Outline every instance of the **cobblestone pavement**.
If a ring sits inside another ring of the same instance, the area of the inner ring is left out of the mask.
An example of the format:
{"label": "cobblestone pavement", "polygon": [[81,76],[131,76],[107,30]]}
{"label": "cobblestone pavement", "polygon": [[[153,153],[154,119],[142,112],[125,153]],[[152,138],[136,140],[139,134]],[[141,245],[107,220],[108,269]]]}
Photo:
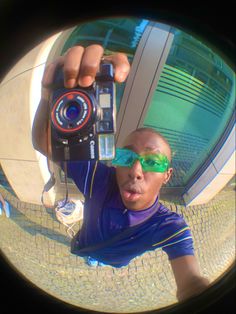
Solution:
{"label": "cobblestone pavement", "polygon": [[[160,250],[148,252],[132,261],[129,266],[118,269],[109,266],[103,267],[90,267],[86,265],[83,259],[70,253],[70,239],[67,234],[64,226],[57,221],[53,210],[19,201],[7,191],[0,187],[0,192],[3,196],[12,205],[11,218],[6,218],[4,214],[0,217],[0,227],[1,231],[0,244],[1,250],[14,267],[30,281],[50,295],[71,304],[87,309],[104,312],[131,313],[157,309],[176,303],[176,287],[171,268],[165,253]],[[213,201],[203,206],[194,206],[187,208],[174,202],[162,201],[166,206],[179,213],[183,214],[192,230],[195,245],[196,255],[199,261],[202,273],[213,282],[229,268],[235,259],[235,205],[234,190],[226,189],[219,194]],[[78,223],[77,230],[80,226]]]}

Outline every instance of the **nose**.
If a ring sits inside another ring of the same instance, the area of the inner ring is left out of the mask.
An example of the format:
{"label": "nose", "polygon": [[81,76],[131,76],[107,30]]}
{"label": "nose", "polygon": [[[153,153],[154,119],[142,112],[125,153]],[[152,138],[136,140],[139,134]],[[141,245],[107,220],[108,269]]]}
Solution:
{"label": "nose", "polygon": [[142,180],[143,178],[143,170],[141,164],[139,160],[136,160],[133,165],[129,170],[129,174],[128,174],[130,179],[135,180]]}

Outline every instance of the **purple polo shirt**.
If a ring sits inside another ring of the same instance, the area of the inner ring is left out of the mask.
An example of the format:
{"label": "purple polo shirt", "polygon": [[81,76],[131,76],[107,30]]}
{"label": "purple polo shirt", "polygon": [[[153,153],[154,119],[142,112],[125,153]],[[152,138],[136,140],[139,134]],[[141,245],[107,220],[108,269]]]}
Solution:
{"label": "purple polo shirt", "polygon": [[[121,267],[127,265],[135,257],[140,255],[149,250],[162,249],[168,254],[169,259],[173,259],[185,255],[194,255],[193,242],[190,230],[183,217],[173,212],[158,202],[158,197],[151,207],[140,211],[131,210],[126,208],[122,201],[116,179],[114,167],[109,167],[100,162],[84,161],[79,162],[69,162],[67,165],[68,176],[73,179],[78,188],[85,195],[84,216],[82,228],[75,237],[74,246],[71,252],[81,256],[89,256],[103,263],[116,267]],[[128,228],[132,229],[132,235],[119,241],[108,247],[99,250],[93,249],[90,253],[85,255],[80,253],[80,249],[96,245],[105,241],[127,229]]]}

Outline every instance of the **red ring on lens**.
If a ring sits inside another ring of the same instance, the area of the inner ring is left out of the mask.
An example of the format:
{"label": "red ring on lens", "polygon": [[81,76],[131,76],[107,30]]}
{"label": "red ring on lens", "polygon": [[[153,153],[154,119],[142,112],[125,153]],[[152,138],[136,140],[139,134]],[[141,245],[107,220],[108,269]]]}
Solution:
{"label": "red ring on lens", "polygon": [[[52,121],[55,127],[61,131],[67,133],[78,131],[87,123],[91,116],[92,112],[92,105],[91,101],[87,95],[79,91],[71,91],[73,92],[68,92],[64,94],[57,100],[52,109],[51,116]],[[55,112],[58,105],[61,101],[62,100],[66,97],[68,98],[69,94],[70,96],[71,94],[70,99],[72,95],[74,95],[73,99],[74,98],[78,95],[85,99],[85,101],[88,106],[88,110],[87,115],[83,123],[76,127],[77,128],[66,129],[62,127],[61,126],[58,122],[55,116]]]}

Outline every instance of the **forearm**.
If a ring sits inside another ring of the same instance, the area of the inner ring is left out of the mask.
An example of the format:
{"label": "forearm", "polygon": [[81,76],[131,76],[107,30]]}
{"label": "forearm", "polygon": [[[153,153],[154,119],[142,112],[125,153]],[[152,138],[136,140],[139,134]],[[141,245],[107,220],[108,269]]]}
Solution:
{"label": "forearm", "polygon": [[49,110],[48,101],[44,98],[42,98],[37,109],[34,120],[32,130],[32,140],[34,148],[46,156],[47,156],[48,152],[48,128],[49,114]]}
{"label": "forearm", "polygon": [[208,288],[210,283],[208,279],[203,277],[193,277],[188,283],[185,287],[179,288],[177,290],[177,297],[178,301],[183,301],[195,295],[197,295],[199,294]]}

